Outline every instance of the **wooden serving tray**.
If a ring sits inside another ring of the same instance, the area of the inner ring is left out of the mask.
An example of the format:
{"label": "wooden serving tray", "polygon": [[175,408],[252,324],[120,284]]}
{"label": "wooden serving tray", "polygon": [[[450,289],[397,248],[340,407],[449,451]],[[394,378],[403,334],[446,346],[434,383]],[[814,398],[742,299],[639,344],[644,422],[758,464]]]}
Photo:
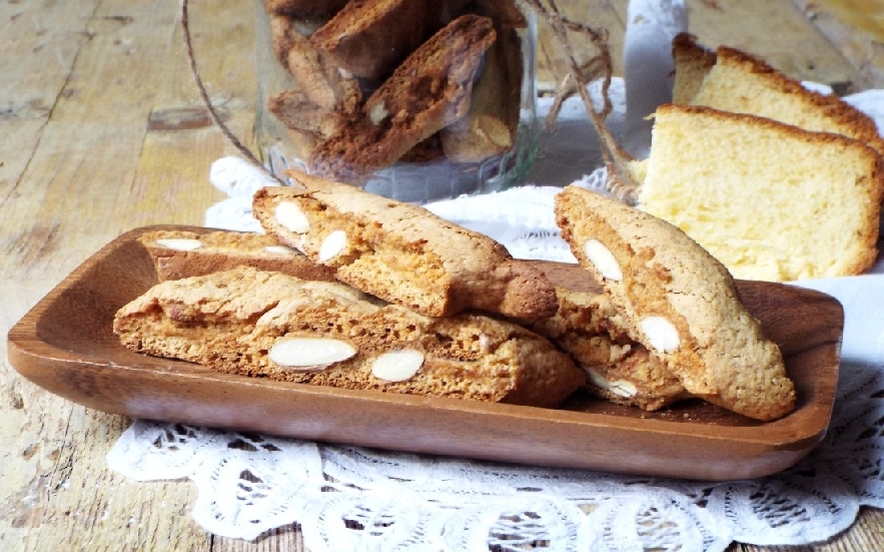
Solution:
{"label": "wooden serving tray", "polygon": [[[422,453],[459,456],[489,460],[696,479],[720,480],[759,477],[788,468],[810,452],[824,436],[829,422],[837,380],[844,310],[834,298],[818,292],[776,283],[740,281],[739,286],[746,306],[761,322],[768,336],[781,346],[798,395],[797,409],[785,418],[765,424],[698,401],[689,401],[656,413],[615,405],[578,392],[559,410],[312,386],[216,373],[194,364],[136,354],[124,348],[111,330],[115,311],[158,281],[151,260],[136,238],[143,232],[164,228],[202,231],[206,229],[165,226],[132,230],[108,244],[60,283],[8,332],[9,361],[21,375],[51,392],[90,408],[131,417],[238,429],[294,437]],[[540,263],[555,282],[592,287],[596,284],[577,266],[553,263]]]}

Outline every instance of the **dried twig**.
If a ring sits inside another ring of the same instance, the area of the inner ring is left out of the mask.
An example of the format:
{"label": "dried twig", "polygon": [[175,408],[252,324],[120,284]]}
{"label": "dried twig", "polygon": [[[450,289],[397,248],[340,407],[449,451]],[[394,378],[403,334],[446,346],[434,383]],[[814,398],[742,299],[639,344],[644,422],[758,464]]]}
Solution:
{"label": "dried twig", "polygon": [[[563,104],[565,100],[577,93],[578,86],[570,71],[564,78],[562,82],[557,89],[555,95],[552,105],[544,123],[547,128],[553,127]],[[581,75],[583,75],[586,82],[590,82],[603,77],[606,71],[606,65],[603,59],[597,56],[591,59],[580,66],[579,71]]]}
{"label": "dried twig", "polygon": [[[626,165],[632,158],[617,142],[607,127],[606,120],[612,109],[609,92],[613,70],[607,32],[568,20],[560,12],[555,0],[519,0],[522,4],[535,13],[551,30],[561,50],[568,67],[568,74],[558,89],[550,117],[554,120],[564,100],[575,92],[579,94],[589,117],[599,136],[602,153],[608,172],[608,190],[619,199],[628,203],[634,203],[638,187],[630,175]],[[568,32],[577,32],[587,35],[590,41],[598,50],[597,54],[584,64],[578,64]],[[587,87],[590,82],[601,78],[602,105],[600,111],[596,109]]]}

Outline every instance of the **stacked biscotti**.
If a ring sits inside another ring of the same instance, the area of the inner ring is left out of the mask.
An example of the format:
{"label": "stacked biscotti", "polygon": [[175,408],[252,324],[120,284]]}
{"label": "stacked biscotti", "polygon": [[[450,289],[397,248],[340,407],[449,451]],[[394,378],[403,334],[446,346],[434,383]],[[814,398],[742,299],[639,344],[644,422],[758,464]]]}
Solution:
{"label": "stacked biscotti", "polygon": [[140,238],[156,264],[160,283],[118,311],[113,327],[125,345],[134,351],[195,362],[226,373],[314,385],[556,407],[581,388],[619,404],[655,411],[684,398],[700,398],[752,418],[768,421],[788,414],[795,397],[777,346],[768,340],[740,302],[728,271],[679,229],[638,210],[570,186],[556,197],[557,221],[589,279],[604,283],[600,294],[553,284],[538,264],[512,258],[504,247],[492,239],[439,218],[421,207],[384,198],[344,184],[290,171],[300,187],[269,187],[255,193],[252,209],[267,234],[220,232],[155,231]]}
{"label": "stacked biscotti", "polygon": [[358,0],[327,2],[296,0],[265,0],[276,59],[292,77],[290,88],[275,92],[268,100],[268,108],[288,129],[299,155],[312,173],[357,184],[369,174],[401,160],[419,162],[443,159],[456,163],[479,163],[512,150],[518,125],[523,75],[522,47],[519,35],[528,26],[513,0],[437,0]]}
{"label": "stacked biscotti", "polygon": [[264,235],[223,232],[154,231],[140,238],[155,263],[161,282],[118,311],[113,328],[126,346],[137,352],[195,362],[225,373],[314,385],[554,407],[584,385],[586,377],[565,352],[518,321],[550,317],[557,308],[556,290],[542,271],[527,262],[515,260],[497,241],[442,220],[422,208],[366,193],[352,186],[299,175],[305,190],[288,187],[270,188],[257,192],[253,207],[268,234]]}
{"label": "stacked biscotti", "polygon": [[672,50],[677,64],[673,104],[661,106],[655,114],[650,157],[632,164],[639,183],[638,204],[644,210],[674,224],[693,237],[740,278],[782,281],[861,274],[876,261],[884,180],[884,143],[873,120],[836,96],[811,91],[757,57],[726,46],[708,51],[688,35],[677,36]]}

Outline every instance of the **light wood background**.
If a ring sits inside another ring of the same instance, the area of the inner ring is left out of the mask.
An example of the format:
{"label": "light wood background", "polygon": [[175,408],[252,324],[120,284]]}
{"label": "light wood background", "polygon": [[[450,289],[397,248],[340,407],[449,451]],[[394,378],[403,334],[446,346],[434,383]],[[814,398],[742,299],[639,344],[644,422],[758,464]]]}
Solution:
{"label": "light wood background", "polygon": [[[61,2],[19,0],[0,3],[0,327],[6,331],[53,286],[100,247],[129,228],[157,223],[202,224],[205,208],[223,197],[209,186],[206,175],[213,160],[236,151],[205,117],[183,50],[177,2],[166,0],[72,0]],[[285,527],[254,543],[214,537],[200,529],[188,514],[196,495],[189,482],[136,483],[108,470],[103,457],[130,421],[69,403],[21,379],[6,360],[5,340],[0,352],[0,550],[180,550],[303,550],[298,526]],[[708,46],[724,43],[756,53],[795,77],[829,83],[843,93],[884,86],[881,1],[688,0],[692,29]],[[197,59],[214,103],[220,107],[236,135],[251,140],[255,90],[252,3],[240,0],[193,1],[191,15]],[[854,528],[829,543],[805,548],[760,548],[734,544],[730,550],[884,550],[884,514],[865,509]],[[570,17],[609,30],[615,53],[622,43],[626,13],[626,0],[558,0]],[[541,82],[551,89],[562,75],[557,53],[544,39],[540,43]]]}

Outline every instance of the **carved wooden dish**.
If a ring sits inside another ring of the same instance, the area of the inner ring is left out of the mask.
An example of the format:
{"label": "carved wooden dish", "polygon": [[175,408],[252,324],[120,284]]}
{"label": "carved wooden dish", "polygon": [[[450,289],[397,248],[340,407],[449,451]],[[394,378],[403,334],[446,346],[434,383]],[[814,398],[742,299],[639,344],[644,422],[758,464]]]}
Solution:
{"label": "carved wooden dish", "polygon": [[[136,238],[141,233],[169,226],[131,230],[103,248],[65,279],[14,326],[8,336],[9,361],[21,375],[53,393],[90,408],[131,417],[240,429],[286,436],[398,450],[510,462],[695,479],[723,480],[764,476],[794,465],[820,442],[828,426],[836,388],[843,321],[843,308],[834,298],[818,292],[776,283],[739,281],[740,291],[749,310],[760,320],[768,336],[781,346],[798,395],[797,409],[785,418],[764,424],[698,401],[688,401],[654,414],[576,394],[559,410],[308,386],[217,373],[193,364],[137,354],[122,347],[111,329],[115,311],[157,282],[152,262]],[[576,266],[542,262],[552,280],[594,287],[587,274]]]}

